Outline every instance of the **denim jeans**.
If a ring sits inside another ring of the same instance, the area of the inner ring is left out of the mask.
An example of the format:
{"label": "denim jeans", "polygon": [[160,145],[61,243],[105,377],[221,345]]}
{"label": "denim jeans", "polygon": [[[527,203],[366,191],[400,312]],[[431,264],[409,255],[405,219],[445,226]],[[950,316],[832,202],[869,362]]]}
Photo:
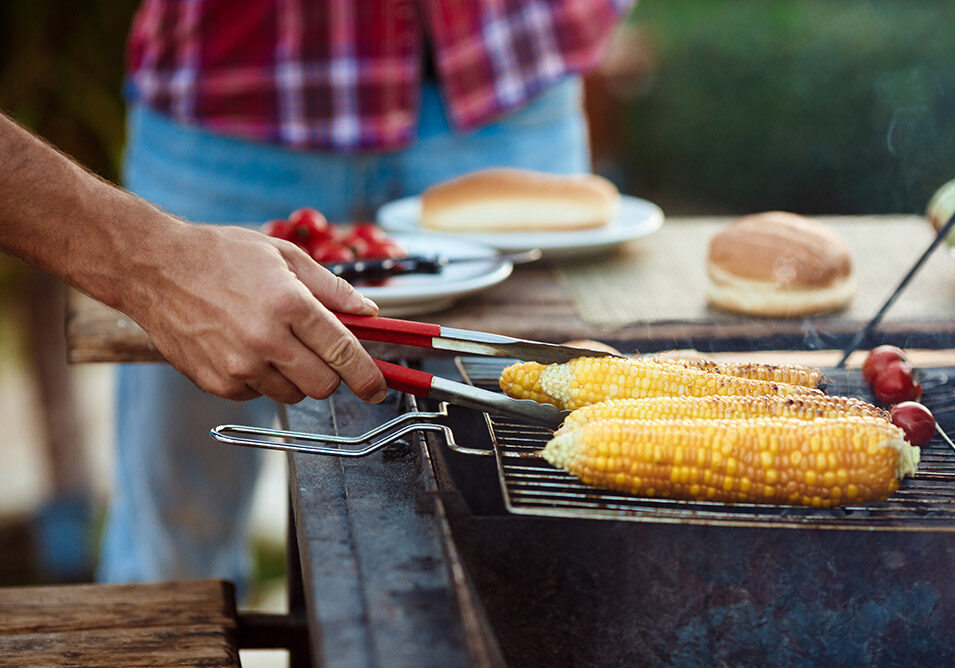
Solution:
{"label": "denim jeans", "polygon": [[[124,168],[125,187],[174,214],[199,223],[261,223],[303,206],[314,206],[332,221],[371,220],[378,206],[464,172],[491,166],[513,166],[553,172],[585,172],[590,166],[579,79],[570,77],[532,101],[529,105],[474,132],[459,134],[450,130],[436,87],[424,87],[416,144],[401,151],[349,155],[291,150],[276,146],[218,136],[133,105],[129,115],[129,140]],[[169,366],[157,364],[121,365],[117,383],[116,406],[117,464],[98,576],[108,582],[152,581],[182,578],[226,578],[241,583],[248,572],[247,525],[253,491],[262,455],[259,450],[215,444],[208,435],[210,428],[223,422],[268,426],[274,419],[274,406],[266,398],[239,404],[207,395]]]}

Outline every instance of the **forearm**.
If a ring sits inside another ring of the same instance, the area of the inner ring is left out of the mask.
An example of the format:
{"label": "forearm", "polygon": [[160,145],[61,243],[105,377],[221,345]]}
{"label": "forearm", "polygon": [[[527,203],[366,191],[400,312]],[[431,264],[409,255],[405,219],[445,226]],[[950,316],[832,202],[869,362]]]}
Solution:
{"label": "forearm", "polygon": [[130,308],[137,299],[146,297],[135,290],[133,279],[149,261],[150,240],[167,235],[182,224],[139,198],[98,178],[6,117],[0,115],[0,248],[40,267],[112,306]]}
{"label": "forearm", "polygon": [[239,400],[264,395],[290,403],[306,395],[322,398],[329,395],[342,379],[361,397],[378,402],[386,395],[384,380],[369,355],[328,309],[373,316],[378,308],[343,281],[322,268],[293,244],[242,228],[189,224],[178,220],[133,195],[102,181],[0,114],[0,249],[22,257],[129,315],[143,327],[166,360],[210,393]]}

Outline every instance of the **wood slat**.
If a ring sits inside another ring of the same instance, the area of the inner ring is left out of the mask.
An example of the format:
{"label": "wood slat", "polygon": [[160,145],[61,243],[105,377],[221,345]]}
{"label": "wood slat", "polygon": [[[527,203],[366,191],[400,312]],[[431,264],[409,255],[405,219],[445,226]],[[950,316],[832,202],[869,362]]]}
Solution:
{"label": "wood slat", "polygon": [[216,580],[141,584],[0,588],[0,666],[26,665],[193,666],[238,666],[237,627],[234,591],[232,583]]}
{"label": "wood slat", "polygon": [[239,666],[238,654],[233,639],[216,626],[186,628],[176,627],[151,627],[140,629],[125,627],[119,629],[5,636],[0,637],[0,666],[108,666],[120,668],[130,666]]}
{"label": "wood slat", "polygon": [[123,314],[75,290],[70,290],[66,316],[67,356],[70,363],[103,362],[162,362],[163,358],[153,345],[147,334],[134,321]]}

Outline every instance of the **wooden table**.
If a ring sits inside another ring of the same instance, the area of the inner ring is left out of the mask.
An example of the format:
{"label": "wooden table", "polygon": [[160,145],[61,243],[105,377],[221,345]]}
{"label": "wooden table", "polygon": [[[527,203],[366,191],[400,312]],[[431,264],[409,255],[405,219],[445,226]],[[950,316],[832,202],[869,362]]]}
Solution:
{"label": "wooden table", "polygon": [[[290,456],[290,484],[314,659],[328,665],[362,665],[403,663],[407,665],[495,665],[500,657],[494,644],[486,642],[486,620],[476,617],[466,600],[472,595],[457,555],[448,552],[446,509],[426,450],[409,445],[356,461],[301,455]],[[676,347],[703,349],[713,357],[730,356],[831,365],[840,358],[839,348],[854,335],[931,241],[932,231],[922,219],[910,216],[832,219],[835,228],[857,238],[860,229],[868,230],[853,253],[862,282],[855,309],[813,319],[755,319],[712,312],[702,297],[701,248],[726,219],[673,219],[652,236],[633,242],[625,252],[641,267],[652,267],[653,292],[642,307],[638,299],[633,321],[610,327],[587,320],[580,315],[580,295],[574,296],[574,272],[600,271],[605,259],[521,267],[505,283],[472,296],[448,310],[418,318],[444,325],[549,341],[596,338],[647,351]],[[912,348],[916,365],[955,365],[955,274],[949,264],[955,264],[940,248],[928,262],[869,343],[892,342]],[[130,319],[79,295],[71,303],[66,324],[71,362],[157,361],[161,359],[144,334]],[[344,391],[325,403],[308,400],[288,411],[290,427],[303,431],[356,435],[405,410],[396,397],[379,406],[366,406]],[[375,355],[421,355],[421,350],[375,349]],[[678,310],[661,318],[646,318],[676,304]],[[856,353],[849,365],[859,365],[863,353]]]}
{"label": "wooden table", "polygon": [[[547,341],[586,338],[638,343],[644,351],[734,340],[736,349],[821,349],[846,340],[869,319],[931,241],[933,231],[923,219],[913,216],[826,218],[836,230],[854,241],[853,255],[861,287],[850,309],[815,318],[771,319],[743,317],[712,310],[706,306],[704,264],[707,240],[729,219],[723,218],[686,218],[669,220],[657,233],[630,243],[621,254],[574,261],[558,260],[520,267],[504,283],[464,299],[450,309],[421,316],[417,319],[458,327]],[[911,347],[934,349],[955,347],[955,262],[942,247],[936,251],[883,320],[872,342],[892,340]],[[81,295],[74,295],[67,316],[68,355],[71,362],[118,362],[162,360],[142,330],[128,318]],[[637,266],[636,279],[644,278],[652,288],[643,294],[628,294],[635,312],[631,322],[609,325],[583,319],[579,308],[589,295],[573,294],[580,280],[589,280],[593,271],[599,285],[624,291],[629,285],[614,281],[616,268],[600,269],[616,261],[621,276]]]}

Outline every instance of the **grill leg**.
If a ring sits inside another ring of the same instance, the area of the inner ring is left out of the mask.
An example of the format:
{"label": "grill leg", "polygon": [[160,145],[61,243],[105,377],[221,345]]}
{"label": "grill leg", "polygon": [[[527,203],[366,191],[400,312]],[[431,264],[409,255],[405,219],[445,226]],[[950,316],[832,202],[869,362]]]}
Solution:
{"label": "grill leg", "polygon": [[289,612],[285,614],[242,612],[237,614],[238,630],[238,649],[285,649],[289,651],[289,668],[311,668],[311,657],[303,586],[295,528],[290,507],[287,537],[287,582],[289,605]]}
{"label": "grill leg", "polygon": [[294,516],[294,512],[290,494],[289,501],[286,556],[287,562],[287,581],[289,608],[289,616],[302,622],[301,633],[296,634],[294,645],[289,645],[290,659],[289,668],[311,668],[311,656],[308,632],[306,623],[306,612],[304,594],[304,589]]}

